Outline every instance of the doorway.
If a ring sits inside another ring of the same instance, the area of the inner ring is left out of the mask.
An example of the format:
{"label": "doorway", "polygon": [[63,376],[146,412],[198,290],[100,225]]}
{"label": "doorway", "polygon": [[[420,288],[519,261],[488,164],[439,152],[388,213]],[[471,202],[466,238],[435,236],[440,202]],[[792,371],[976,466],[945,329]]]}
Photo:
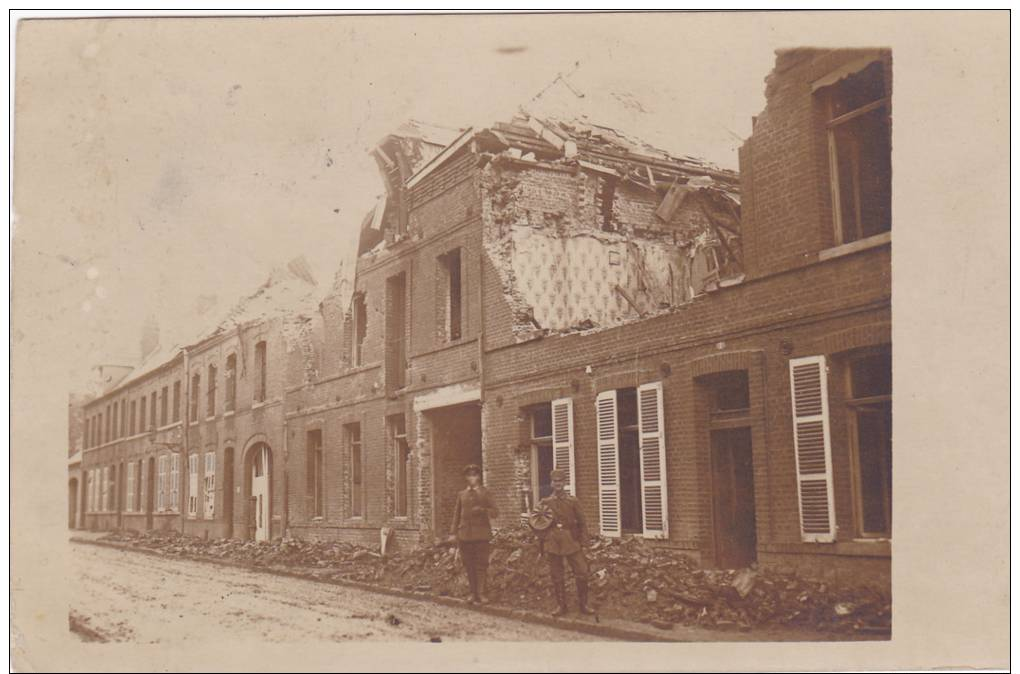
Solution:
{"label": "doorway", "polygon": [[463,470],[466,465],[473,463],[483,467],[481,421],[481,408],[476,402],[432,409],[426,413],[429,423],[434,470],[433,485],[433,528],[437,531],[448,531],[451,524],[457,495],[465,486]]}
{"label": "doorway", "polygon": [[148,460],[147,473],[145,483],[145,496],[146,504],[145,506],[146,520],[145,526],[147,530],[153,530],[153,524],[154,501],[155,491],[155,458],[151,456]]}
{"label": "doorway", "polygon": [[756,560],[756,521],[755,512],[753,463],[750,427],[712,430],[710,440],[711,449],[714,539],[717,565],[722,568],[745,568]]}
{"label": "doorway", "polygon": [[271,453],[269,447],[263,443],[252,448],[250,455],[250,468],[249,519],[250,537],[257,541],[270,541],[271,504],[270,497]]}
{"label": "doorway", "polygon": [[223,516],[225,519],[225,538],[232,538],[234,529],[234,506],[233,502],[234,488],[233,480],[234,474],[233,464],[234,462],[234,447],[227,447],[224,452],[224,461],[222,485],[223,485]]}

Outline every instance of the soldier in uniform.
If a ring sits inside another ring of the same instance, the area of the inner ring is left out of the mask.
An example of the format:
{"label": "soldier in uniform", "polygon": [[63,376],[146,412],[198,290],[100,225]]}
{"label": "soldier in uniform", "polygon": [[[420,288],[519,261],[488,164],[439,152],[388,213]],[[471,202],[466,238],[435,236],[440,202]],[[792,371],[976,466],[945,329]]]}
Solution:
{"label": "soldier in uniform", "polygon": [[549,474],[554,493],[541,500],[533,517],[538,526],[533,525],[539,535],[539,553],[548,560],[554,595],[558,605],[552,616],[561,616],[567,613],[566,592],[564,586],[564,565],[569,563],[575,580],[579,604],[579,613],[589,615],[596,613],[588,605],[588,582],[589,568],[583,549],[588,540],[585,518],[577,499],[565,491],[567,477],[566,472],[560,469],[553,469]]}
{"label": "soldier in uniform", "polygon": [[481,468],[474,463],[465,467],[464,472],[468,485],[457,497],[451,531],[451,536],[457,541],[462,561],[468,577],[472,603],[488,603],[485,595],[487,580],[487,572],[490,550],[491,520],[498,517],[498,511],[489,492],[481,483]]}

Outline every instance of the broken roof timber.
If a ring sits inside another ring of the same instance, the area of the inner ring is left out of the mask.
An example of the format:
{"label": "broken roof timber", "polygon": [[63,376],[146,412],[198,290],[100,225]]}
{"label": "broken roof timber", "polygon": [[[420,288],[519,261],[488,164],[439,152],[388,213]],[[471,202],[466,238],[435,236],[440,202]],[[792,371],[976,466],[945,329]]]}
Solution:
{"label": "broken roof timber", "polygon": [[418,171],[407,180],[406,187],[409,189],[413,187],[436,168],[446,161],[446,160],[472,139],[474,127],[469,127],[461,133],[459,137],[438,154],[430,160]]}

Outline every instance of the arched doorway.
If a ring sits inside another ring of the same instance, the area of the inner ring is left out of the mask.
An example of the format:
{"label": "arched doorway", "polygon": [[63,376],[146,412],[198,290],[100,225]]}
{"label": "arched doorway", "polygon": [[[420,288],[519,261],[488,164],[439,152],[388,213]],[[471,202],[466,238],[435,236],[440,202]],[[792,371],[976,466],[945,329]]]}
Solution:
{"label": "arched doorway", "polygon": [[234,534],[234,447],[228,447],[224,449],[223,477],[222,481],[223,499],[223,516],[225,519],[225,538],[232,538]]}
{"label": "arched doorway", "polygon": [[77,478],[71,478],[69,481],[69,502],[68,525],[71,530],[77,528],[78,510],[78,482]]}
{"label": "arched doorway", "polygon": [[271,537],[271,492],[272,456],[270,447],[265,442],[259,442],[252,445],[247,451],[245,460],[246,508],[247,538],[259,541],[268,541]]}

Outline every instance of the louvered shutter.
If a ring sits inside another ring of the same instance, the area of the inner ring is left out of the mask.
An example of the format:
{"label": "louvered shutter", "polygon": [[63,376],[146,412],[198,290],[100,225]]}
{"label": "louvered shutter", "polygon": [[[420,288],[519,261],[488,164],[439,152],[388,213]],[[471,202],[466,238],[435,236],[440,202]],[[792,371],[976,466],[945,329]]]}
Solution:
{"label": "louvered shutter", "polygon": [[125,511],[132,512],[135,510],[135,506],[134,502],[135,498],[135,465],[133,462],[126,465],[127,472],[126,475],[126,498]]}
{"label": "louvered shutter", "polygon": [[599,393],[596,402],[597,439],[599,491],[600,532],[605,536],[618,537],[621,533],[619,466],[617,410],[616,390],[610,390]]}
{"label": "louvered shutter", "polygon": [[570,398],[554,399],[551,404],[553,431],[553,452],[554,468],[567,471],[568,481],[566,489],[570,494],[576,496],[572,402]]}
{"label": "louvered shutter", "polygon": [[835,523],[833,499],[831,447],[829,423],[825,356],[812,356],[790,360],[790,368],[794,438],[802,540],[806,542],[832,542],[835,538]]}
{"label": "louvered shutter", "polygon": [[660,381],[640,386],[637,390],[643,517],[643,533],[646,538],[668,538],[668,516],[665,448],[664,438],[662,386]]}

